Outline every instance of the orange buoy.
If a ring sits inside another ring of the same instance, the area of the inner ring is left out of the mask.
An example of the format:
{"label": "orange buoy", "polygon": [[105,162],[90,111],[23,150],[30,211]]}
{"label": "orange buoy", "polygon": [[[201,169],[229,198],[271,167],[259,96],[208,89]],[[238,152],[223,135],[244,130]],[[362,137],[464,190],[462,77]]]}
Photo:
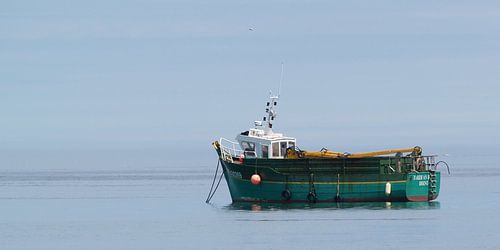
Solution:
{"label": "orange buoy", "polygon": [[259,185],[261,183],[261,179],[260,175],[256,174],[254,174],[250,177],[252,178],[250,179],[252,184],[257,185]]}

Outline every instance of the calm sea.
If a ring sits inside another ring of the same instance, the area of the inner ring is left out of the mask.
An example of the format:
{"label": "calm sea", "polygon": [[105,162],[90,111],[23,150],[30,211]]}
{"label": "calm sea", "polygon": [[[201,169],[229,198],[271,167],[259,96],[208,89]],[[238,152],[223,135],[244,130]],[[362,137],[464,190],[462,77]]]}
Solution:
{"label": "calm sea", "polygon": [[224,180],[210,205],[204,202],[211,184],[215,164],[189,167],[179,165],[146,170],[130,168],[123,170],[18,170],[7,168],[0,169],[0,249],[7,249],[232,249],[236,248],[253,249],[269,248],[280,249],[433,249],[500,249],[500,154],[479,155],[465,157],[450,158],[451,176],[443,172],[441,193],[437,201],[428,203],[371,203],[299,205],[232,204]]}

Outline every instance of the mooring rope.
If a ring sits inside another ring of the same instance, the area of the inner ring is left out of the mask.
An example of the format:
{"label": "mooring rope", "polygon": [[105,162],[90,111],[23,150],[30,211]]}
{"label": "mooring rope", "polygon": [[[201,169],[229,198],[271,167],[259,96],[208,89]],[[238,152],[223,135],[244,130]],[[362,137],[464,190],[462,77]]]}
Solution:
{"label": "mooring rope", "polygon": [[214,187],[215,181],[217,178],[218,171],[220,163],[220,161],[218,158],[217,165],[213,180],[209,193],[206,200],[206,203],[209,203],[212,198],[216,192],[218,188],[221,181],[223,174],[223,170],[221,173],[217,184],[214,190]]}
{"label": "mooring rope", "polygon": [[451,174],[450,171],[449,164],[448,166],[447,162],[443,161],[438,161],[435,165],[435,167],[436,171],[438,166],[441,162],[443,164],[447,167],[447,171],[449,175]]}

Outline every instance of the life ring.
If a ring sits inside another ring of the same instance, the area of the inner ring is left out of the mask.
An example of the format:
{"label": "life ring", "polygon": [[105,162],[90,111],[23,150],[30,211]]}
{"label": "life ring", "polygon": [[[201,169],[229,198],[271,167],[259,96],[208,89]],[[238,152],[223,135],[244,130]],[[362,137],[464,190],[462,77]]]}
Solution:
{"label": "life ring", "polygon": [[317,199],[316,193],[312,192],[309,192],[308,196],[307,194],[307,200],[312,203],[315,203]]}
{"label": "life ring", "polygon": [[289,201],[290,200],[292,195],[290,191],[287,189],[286,189],[282,191],[281,194],[282,198],[286,201]]}

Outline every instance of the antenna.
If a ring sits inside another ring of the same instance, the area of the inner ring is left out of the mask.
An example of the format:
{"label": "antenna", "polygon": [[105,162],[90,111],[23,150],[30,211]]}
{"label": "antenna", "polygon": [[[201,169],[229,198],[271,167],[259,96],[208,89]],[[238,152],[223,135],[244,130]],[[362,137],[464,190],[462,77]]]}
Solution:
{"label": "antenna", "polygon": [[270,92],[269,90],[269,100],[266,105],[266,109],[267,117],[265,115],[262,120],[263,121],[256,121],[255,124],[256,127],[259,127],[263,125],[262,123],[266,123],[266,125],[264,128],[264,133],[267,135],[273,134],[272,129],[273,123],[277,115],[277,112],[273,109],[277,106],[277,102],[280,96],[282,86],[284,71],[284,64],[282,61],[281,66],[281,70],[280,83],[278,91],[278,95],[273,95],[271,90]]}
{"label": "antenna", "polygon": [[280,81],[278,93],[278,97],[279,97],[281,93],[281,89],[283,80],[284,72],[284,64],[282,61],[281,66],[281,72]]}

